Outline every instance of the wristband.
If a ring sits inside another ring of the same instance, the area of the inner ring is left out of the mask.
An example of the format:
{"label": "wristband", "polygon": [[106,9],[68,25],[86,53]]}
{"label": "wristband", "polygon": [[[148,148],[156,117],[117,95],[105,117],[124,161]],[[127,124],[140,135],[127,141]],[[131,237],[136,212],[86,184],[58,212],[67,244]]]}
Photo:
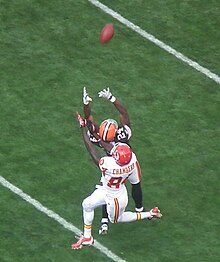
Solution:
{"label": "wristband", "polygon": [[116,101],[116,97],[112,96],[111,96],[109,100],[113,103]]}

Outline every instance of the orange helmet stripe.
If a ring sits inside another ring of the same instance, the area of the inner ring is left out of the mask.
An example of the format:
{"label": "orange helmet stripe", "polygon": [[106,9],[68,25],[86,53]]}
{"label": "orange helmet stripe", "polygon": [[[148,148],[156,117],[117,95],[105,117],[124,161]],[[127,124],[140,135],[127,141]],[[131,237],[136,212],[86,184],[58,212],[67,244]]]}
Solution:
{"label": "orange helmet stripe", "polygon": [[108,133],[111,131],[109,130],[111,125],[113,124],[109,123],[105,123],[105,125],[103,129],[104,133],[103,131],[103,137],[101,138],[105,141],[108,140]]}
{"label": "orange helmet stripe", "polygon": [[106,127],[107,131],[108,132],[104,132],[106,133],[106,139],[107,141],[112,140],[114,139],[115,135],[115,126],[111,123],[110,122],[109,127]]}
{"label": "orange helmet stripe", "polygon": [[107,121],[104,121],[101,125],[99,129],[99,134],[101,139],[105,141],[112,141],[115,137],[115,135],[117,127],[115,124],[116,123],[111,122],[106,120]]}

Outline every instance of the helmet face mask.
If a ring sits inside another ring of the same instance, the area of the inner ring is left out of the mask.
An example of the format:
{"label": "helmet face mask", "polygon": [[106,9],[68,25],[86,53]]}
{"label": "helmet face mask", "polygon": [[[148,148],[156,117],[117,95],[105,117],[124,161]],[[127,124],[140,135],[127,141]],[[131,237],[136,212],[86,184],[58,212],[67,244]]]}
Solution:
{"label": "helmet face mask", "polygon": [[116,138],[115,137],[118,127],[118,125],[116,121],[112,119],[107,119],[102,122],[99,128],[99,135],[102,140],[108,142],[112,141]]}
{"label": "helmet face mask", "polygon": [[130,160],[131,162],[132,155],[132,151],[130,147],[127,144],[119,143],[115,145],[111,152],[112,154],[112,156],[115,160],[117,164],[122,166],[125,165],[129,164]]}

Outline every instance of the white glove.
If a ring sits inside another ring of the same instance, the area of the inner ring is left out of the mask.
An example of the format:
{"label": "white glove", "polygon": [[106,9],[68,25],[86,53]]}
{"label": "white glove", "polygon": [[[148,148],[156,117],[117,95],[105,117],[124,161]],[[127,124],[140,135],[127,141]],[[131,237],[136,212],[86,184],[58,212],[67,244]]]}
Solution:
{"label": "white glove", "polygon": [[105,98],[109,100],[113,103],[114,103],[116,99],[112,94],[109,88],[105,89],[104,89],[98,93],[99,97],[101,97]]}
{"label": "white glove", "polygon": [[84,105],[88,105],[91,100],[92,102],[92,100],[91,96],[90,98],[87,92],[86,87],[84,87],[83,90],[83,103]]}

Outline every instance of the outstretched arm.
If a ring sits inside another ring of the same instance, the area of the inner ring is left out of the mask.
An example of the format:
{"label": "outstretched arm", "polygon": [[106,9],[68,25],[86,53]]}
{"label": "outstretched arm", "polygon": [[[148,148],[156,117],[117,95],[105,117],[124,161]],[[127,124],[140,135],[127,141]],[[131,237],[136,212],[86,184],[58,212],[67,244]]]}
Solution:
{"label": "outstretched arm", "polygon": [[112,94],[109,88],[105,89],[104,89],[98,93],[99,97],[102,97],[107,99],[112,102],[117,110],[118,110],[121,124],[130,126],[130,122],[128,113],[126,109],[118,99],[114,96]]}
{"label": "outstretched arm", "polygon": [[87,121],[81,117],[81,116],[77,111],[76,114],[81,130],[81,131],[83,137],[84,143],[87,149],[96,165],[100,164],[99,163],[100,158],[101,160],[101,156],[99,152],[100,151],[97,151],[90,140],[88,135],[87,134],[86,129],[87,131],[86,126]]}
{"label": "outstretched arm", "polygon": [[[111,144],[100,139],[100,137],[97,133],[93,132],[95,133],[92,133],[94,137],[95,137],[98,142],[99,140],[99,142],[106,152],[107,151],[109,154],[110,152],[113,147]],[[87,125],[88,129],[89,127],[88,126],[88,122]]]}
{"label": "outstretched arm", "polygon": [[130,128],[130,122],[128,113],[126,109],[118,99],[116,98],[115,102],[113,102],[114,105],[119,112],[120,116],[120,122],[124,125],[128,125]]}
{"label": "outstretched arm", "polygon": [[92,100],[92,99],[89,95],[86,89],[86,87],[84,87],[83,90],[83,106],[84,116],[86,120],[89,120],[93,122],[94,124],[94,122],[91,110],[90,103]]}
{"label": "outstretched arm", "polygon": [[90,120],[92,123],[93,121],[93,117],[91,111],[90,105],[89,104],[87,105],[83,105],[83,107],[84,115],[85,119]]}
{"label": "outstretched arm", "polygon": [[85,127],[81,127],[81,132],[83,137],[84,143],[93,160],[98,167],[99,162],[101,158],[101,157],[100,153],[96,150],[94,146],[90,140],[87,134],[86,129]]}

